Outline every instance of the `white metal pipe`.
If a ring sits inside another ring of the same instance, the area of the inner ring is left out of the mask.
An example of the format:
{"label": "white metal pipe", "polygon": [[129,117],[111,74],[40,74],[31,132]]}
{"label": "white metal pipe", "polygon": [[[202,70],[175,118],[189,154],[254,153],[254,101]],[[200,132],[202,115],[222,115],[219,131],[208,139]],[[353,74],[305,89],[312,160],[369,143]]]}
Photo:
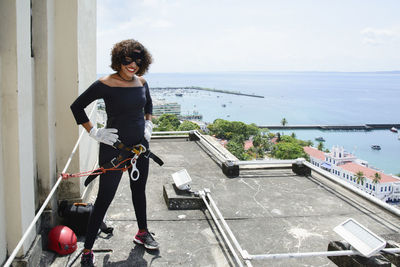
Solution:
{"label": "white metal pipe", "polygon": [[156,139],[166,139],[170,138],[171,139],[182,138],[186,138],[189,136],[185,135],[152,135],[152,137],[151,138],[155,140]]}
{"label": "white metal pipe", "polygon": [[[9,267],[28,236],[46,207],[62,180],[62,176],[60,174],[57,181],[50,192],[48,196],[45,200],[38,212],[29,226],[22,237],[3,267]],[[63,173],[65,173],[68,168],[81,140],[85,131],[83,128],[76,143],[72,151],[62,172]],[[97,106],[97,102],[95,102],[94,106],[91,111],[89,117],[91,117],[93,113]]]}
{"label": "white metal pipe", "polygon": [[201,192],[200,195],[204,202],[214,221],[228,246],[233,256],[240,267],[243,267],[242,263],[239,258],[232,245],[226,235],[218,221],[210,206],[205,198],[204,192]]}
{"label": "white metal pipe", "polygon": [[329,172],[317,167],[310,163],[304,160],[303,164],[308,167],[314,171],[335,182],[338,183],[344,187],[367,199],[377,205],[385,209],[398,216],[400,216],[400,209],[398,209],[394,207],[363,191],[353,186],[347,182],[334,175]]}
{"label": "white metal pipe", "polygon": [[[293,253],[271,254],[264,254],[252,255],[248,255],[248,259],[253,260],[259,260],[278,259],[299,258],[312,257],[316,257],[321,256],[319,257],[335,256],[362,255],[360,252],[353,250],[343,250],[341,251],[335,251],[313,252]],[[384,249],[381,251],[392,253],[398,253],[400,252],[400,248],[387,248],[389,249]]]}
{"label": "white metal pipe", "polygon": [[230,229],[222,215],[212,198],[210,193],[208,192],[206,192],[206,194],[212,206],[216,212],[225,228],[234,244],[239,252],[240,252],[243,258],[244,258],[243,250],[240,245],[239,243]]}
{"label": "white metal pipe", "polygon": [[187,133],[186,134],[190,133],[190,131],[159,131],[157,132],[152,132],[153,135],[164,134],[183,134]]}
{"label": "white metal pipe", "polygon": [[256,165],[281,164],[293,164],[297,161],[295,160],[253,160],[251,161],[234,161],[234,164],[237,165]]}

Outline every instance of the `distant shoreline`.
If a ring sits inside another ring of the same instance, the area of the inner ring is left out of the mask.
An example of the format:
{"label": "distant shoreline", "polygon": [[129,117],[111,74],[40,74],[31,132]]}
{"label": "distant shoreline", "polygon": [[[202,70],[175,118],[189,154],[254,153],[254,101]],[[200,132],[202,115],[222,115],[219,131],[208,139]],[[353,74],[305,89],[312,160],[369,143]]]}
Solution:
{"label": "distant shoreline", "polygon": [[309,129],[330,130],[363,130],[384,129],[389,129],[392,127],[400,128],[400,124],[396,123],[392,124],[375,124],[353,125],[288,125],[284,126],[280,125],[258,125],[259,128],[277,129],[281,130],[288,129],[288,130],[293,129]]}
{"label": "distant shoreline", "polygon": [[182,90],[180,89],[187,90],[200,90],[214,92],[229,94],[240,95],[244,96],[260,98],[264,98],[264,96],[259,95],[242,93],[238,91],[234,91],[217,89],[201,87],[193,86],[187,86],[185,87],[152,87],[152,90]]}

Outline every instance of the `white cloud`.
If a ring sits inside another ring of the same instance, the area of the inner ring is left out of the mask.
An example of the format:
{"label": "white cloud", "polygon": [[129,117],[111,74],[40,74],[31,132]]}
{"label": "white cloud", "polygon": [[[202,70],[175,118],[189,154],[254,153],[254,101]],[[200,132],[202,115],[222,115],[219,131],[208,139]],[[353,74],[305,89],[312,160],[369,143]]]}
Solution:
{"label": "white cloud", "polygon": [[400,29],[381,29],[369,27],[367,27],[361,31],[361,34],[363,38],[363,43],[370,45],[382,45],[391,43],[399,41],[400,33]]}
{"label": "white cloud", "polygon": [[[260,70],[342,70],[359,71],[367,69],[398,69],[399,56],[397,52],[400,44],[400,18],[394,10],[399,6],[400,1],[384,7],[372,2],[355,7],[361,7],[367,11],[376,11],[379,6],[380,15],[372,17],[365,12],[355,19],[353,9],[342,9],[347,0],[333,1],[329,4],[317,2],[313,0],[282,2],[255,0],[248,2],[237,0],[191,0],[146,0],[132,1],[98,0],[98,33],[97,37],[98,71],[104,73],[109,71],[109,55],[113,44],[124,39],[133,38],[143,43],[151,52],[155,60],[151,70],[156,72],[189,71]],[[342,20],[337,20],[337,14],[331,10],[338,10]]]}

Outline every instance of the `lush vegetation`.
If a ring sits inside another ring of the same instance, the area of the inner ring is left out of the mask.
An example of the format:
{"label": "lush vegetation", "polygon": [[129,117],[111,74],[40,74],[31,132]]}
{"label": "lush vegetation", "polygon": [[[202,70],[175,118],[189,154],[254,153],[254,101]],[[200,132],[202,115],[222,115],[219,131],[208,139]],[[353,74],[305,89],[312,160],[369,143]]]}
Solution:
{"label": "lush vegetation", "polygon": [[[246,124],[242,122],[236,121],[229,121],[221,119],[216,119],[213,123],[208,125],[209,130],[211,135],[215,135],[215,137],[228,140],[227,149],[240,160],[248,160],[254,158],[260,157],[264,157],[265,152],[270,148],[269,139],[267,135],[262,134],[261,130],[254,124]],[[245,141],[250,139],[252,136],[253,143],[253,147],[247,151],[245,151],[244,146]]]}
{"label": "lush vegetation", "polygon": [[279,142],[274,145],[271,154],[272,157],[280,159],[294,159],[302,157],[303,158],[308,158],[308,155],[304,152],[303,147],[306,146],[312,145],[312,141],[305,141],[294,138],[296,137],[285,135],[280,135]]}
{"label": "lush vegetation", "polygon": [[[227,149],[240,160],[247,160],[257,158],[263,158],[267,155],[280,159],[293,159],[301,157],[308,158],[302,147],[313,144],[309,141],[307,142],[296,139],[294,133],[290,136],[282,135],[278,135],[277,143],[275,144],[271,141],[275,136],[275,135],[267,131],[262,132],[255,124],[246,124],[242,122],[221,120],[223,119],[218,119],[208,126],[211,134],[219,138],[228,140]],[[250,139],[253,143],[253,147],[245,151],[244,146],[245,141]]]}
{"label": "lush vegetation", "polygon": [[[312,145],[312,141],[304,141],[297,139],[294,133],[290,135],[273,134],[267,130],[263,131],[258,128],[255,124],[248,124],[237,121],[229,121],[221,119],[216,119],[213,123],[208,125],[209,134],[214,136],[220,139],[224,139],[228,141],[226,148],[235,156],[240,160],[248,160],[258,158],[264,158],[266,155],[272,157],[280,159],[295,159],[301,157],[308,158],[302,147]],[[155,126],[154,131],[178,131],[199,130],[199,125],[189,121],[180,122],[176,115],[168,114],[163,114],[157,119],[152,119]],[[245,142],[251,139],[253,146],[245,151]],[[271,141],[277,136],[276,142]]]}
{"label": "lush vegetation", "polygon": [[153,118],[153,123],[157,126],[152,130],[157,131],[183,131],[196,130],[201,128],[196,124],[192,122],[188,121],[180,122],[176,115],[170,114],[164,114],[159,117],[160,118],[154,119]]}

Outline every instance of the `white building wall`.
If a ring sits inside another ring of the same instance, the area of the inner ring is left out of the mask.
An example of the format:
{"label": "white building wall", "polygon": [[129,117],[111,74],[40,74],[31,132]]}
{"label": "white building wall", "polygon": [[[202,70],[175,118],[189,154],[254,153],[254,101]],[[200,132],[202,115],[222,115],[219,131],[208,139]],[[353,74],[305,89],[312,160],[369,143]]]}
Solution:
{"label": "white building wall", "polygon": [[[3,196],[5,220],[4,228],[6,247],[9,251],[14,248],[33,218],[35,210],[34,205],[34,156],[32,112],[33,105],[32,98],[33,89],[31,76],[32,66],[30,43],[30,3],[22,0],[12,1],[0,1],[0,58],[2,67],[1,72],[1,111],[2,122],[1,126],[2,136],[2,164],[7,167],[3,169]],[[19,256],[26,252],[34,238],[34,230],[25,243]]]}
{"label": "white building wall", "polygon": [[[0,176],[0,265],[5,262],[6,258],[14,249],[34,217],[37,208],[41,205],[54,183],[58,173],[64,167],[78,137],[79,129],[76,125],[69,107],[73,100],[92,82],[96,79],[96,64],[95,60],[96,42],[96,0],[63,0],[59,1],[51,0],[1,0],[0,5]],[[94,164],[91,159],[97,157],[96,151],[97,145],[86,136],[86,140],[80,145],[80,152],[74,156],[70,172],[79,171],[80,166],[85,170]],[[62,182],[62,186],[57,194],[63,198],[80,198],[83,192],[80,179],[69,182]],[[34,228],[17,256],[25,256],[36,235]],[[31,1],[32,3],[32,38],[34,57],[31,57]],[[49,207],[54,208],[55,199]]]}

